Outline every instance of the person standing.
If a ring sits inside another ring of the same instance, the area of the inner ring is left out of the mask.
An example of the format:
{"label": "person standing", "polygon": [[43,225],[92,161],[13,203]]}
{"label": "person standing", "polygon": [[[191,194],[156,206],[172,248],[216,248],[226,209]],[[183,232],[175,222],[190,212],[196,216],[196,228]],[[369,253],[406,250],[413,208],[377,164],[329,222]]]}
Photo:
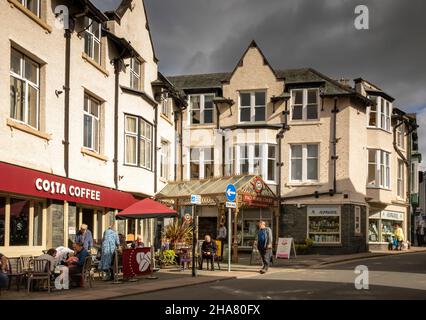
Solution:
{"label": "person standing", "polygon": [[418,223],[416,230],[416,234],[417,238],[418,246],[420,246],[420,247],[424,245],[424,236],[425,230],[424,226],[420,223]]}
{"label": "person standing", "polygon": [[259,272],[262,274],[266,273],[268,270],[272,255],[272,245],[273,241],[272,234],[272,230],[268,227],[266,227],[266,222],[261,220],[259,223],[259,229],[258,236],[257,245],[260,255],[261,256],[263,265],[261,270]]}
{"label": "person standing", "polygon": [[394,235],[395,235],[397,242],[397,250],[402,250],[402,244],[404,241],[404,234],[402,229],[399,224],[396,224],[395,227]]}
{"label": "person standing", "polygon": [[221,243],[221,247],[220,249],[221,253],[220,256],[221,260],[223,260],[223,256],[224,244],[226,243],[227,237],[227,230],[223,222],[222,224],[221,222],[218,234],[218,241],[219,239]]}
{"label": "person standing", "polygon": [[116,250],[120,245],[119,237],[117,233],[114,229],[114,224],[111,224],[108,229],[104,231],[101,253],[101,257],[98,269],[102,271],[108,272],[108,275],[103,280],[114,280],[114,272],[112,266],[113,258]]}
{"label": "person standing", "polygon": [[78,243],[83,243],[84,248],[88,251],[90,250],[93,245],[93,237],[91,232],[88,228],[87,224],[82,224],[79,231],[78,231],[75,242]]}

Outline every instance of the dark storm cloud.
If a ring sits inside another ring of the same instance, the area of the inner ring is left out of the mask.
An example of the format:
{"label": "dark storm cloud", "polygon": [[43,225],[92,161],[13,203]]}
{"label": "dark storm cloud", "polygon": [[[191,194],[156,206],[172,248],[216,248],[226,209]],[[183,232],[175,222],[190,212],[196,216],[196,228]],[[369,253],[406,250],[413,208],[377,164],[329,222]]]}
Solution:
{"label": "dark storm cloud", "polygon": [[[195,73],[231,71],[252,39],[256,40],[271,64],[276,68],[312,67],[336,79],[342,77],[351,79],[362,77],[376,84],[396,99],[395,105],[407,111],[419,111],[419,121],[426,124],[426,58],[426,0],[365,0],[361,1],[345,0],[184,0],[145,0],[153,39],[162,72],[169,75]],[[370,12],[370,29],[359,31],[354,28],[355,8],[359,4],[367,5]],[[420,134],[422,149],[426,153],[426,129],[421,129]],[[98,1],[104,7],[117,6],[120,1]]]}

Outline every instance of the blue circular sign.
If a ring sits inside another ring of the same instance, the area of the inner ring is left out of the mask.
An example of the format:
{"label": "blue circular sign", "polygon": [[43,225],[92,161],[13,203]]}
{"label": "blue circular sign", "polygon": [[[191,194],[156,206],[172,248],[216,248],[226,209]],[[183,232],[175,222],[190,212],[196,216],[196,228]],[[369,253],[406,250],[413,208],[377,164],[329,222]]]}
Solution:
{"label": "blue circular sign", "polygon": [[228,201],[233,202],[235,201],[237,193],[236,194],[236,189],[234,185],[232,184],[228,184],[228,186],[226,188],[225,193]]}

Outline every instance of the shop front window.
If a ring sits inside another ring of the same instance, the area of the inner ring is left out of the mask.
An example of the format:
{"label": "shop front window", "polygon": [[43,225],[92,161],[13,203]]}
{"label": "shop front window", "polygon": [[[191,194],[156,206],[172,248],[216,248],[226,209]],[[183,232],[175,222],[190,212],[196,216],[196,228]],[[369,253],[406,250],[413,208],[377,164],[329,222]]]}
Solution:
{"label": "shop front window", "polygon": [[43,216],[43,204],[40,202],[35,202],[34,205],[34,209],[33,230],[33,245],[36,246],[42,246],[42,236]]}
{"label": "shop front window", "polygon": [[30,200],[13,199],[13,197],[10,201],[10,237],[9,242],[11,246],[29,246],[29,216]]}
{"label": "shop front window", "polygon": [[272,224],[271,215],[269,209],[265,208],[251,209],[247,208],[242,210],[238,216],[237,233],[237,237],[239,246],[244,247],[251,248],[255,242],[257,237],[258,230],[258,224],[260,220],[266,221],[266,226],[272,228]]}
{"label": "shop front window", "polygon": [[6,203],[6,199],[2,197],[0,197],[0,246],[4,246],[5,244],[5,213]]}
{"label": "shop front window", "polygon": [[318,244],[327,243],[340,243],[340,230],[341,226],[340,215],[340,207],[317,207],[310,206],[308,209],[308,237]]}
{"label": "shop front window", "polygon": [[401,226],[403,225],[403,213],[399,212],[389,211],[380,211],[382,212],[371,213],[369,219],[369,242],[385,243],[389,243],[393,241],[394,235],[395,225],[397,224]]}
{"label": "shop front window", "polygon": [[380,237],[379,232],[379,220],[370,220],[369,223],[369,241],[372,242],[379,242]]}

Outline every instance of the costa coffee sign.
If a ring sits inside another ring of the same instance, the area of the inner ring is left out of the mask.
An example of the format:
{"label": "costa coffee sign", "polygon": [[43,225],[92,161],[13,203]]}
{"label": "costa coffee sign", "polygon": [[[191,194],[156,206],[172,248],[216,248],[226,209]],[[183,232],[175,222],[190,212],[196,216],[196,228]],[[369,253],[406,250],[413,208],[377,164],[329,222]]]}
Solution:
{"label": "costa coffee sign", "polygon": [[48,179],[37,178],[35,182],[35,186],[37,190],[47,192],[51,194],[58,194],[67,195],[78,198],[82,198],[89,199],[97,201],[101,201],[101,192],[99,191],[87,188],[71,185],[68,186],[64,183],[47,180]]}
{"label": "costa coffee sign", "polygon": [[128,207],[137,201],[131,193],[120,191],[110,188],[47,173],[10,164],[4,162],[0,162],[0,191],[28,196],[66,201],[122,210]]}

